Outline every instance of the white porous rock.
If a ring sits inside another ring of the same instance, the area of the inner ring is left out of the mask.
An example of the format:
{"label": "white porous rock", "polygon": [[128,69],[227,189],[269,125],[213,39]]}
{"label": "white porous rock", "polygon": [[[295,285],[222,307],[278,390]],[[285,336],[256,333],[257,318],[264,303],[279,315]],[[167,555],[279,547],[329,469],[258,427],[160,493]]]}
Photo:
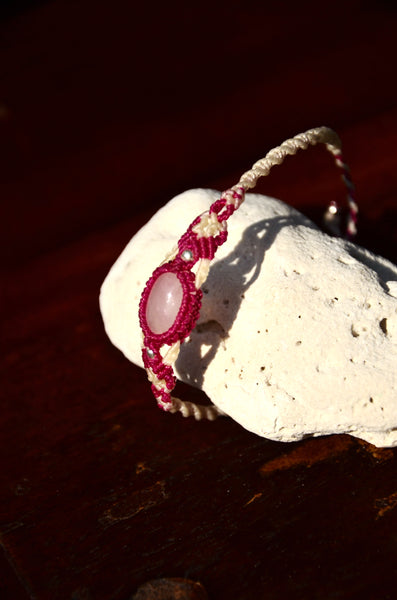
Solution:
{"label": "white porous rock", "polygon": [[[188,340],[182,346],[175,368],[177,378],[203,390],[216,405],[247,429],[261,436],[281,441],[295,441],[307,436],[348,433],[381,447],[397,446],[397,266],[354,244],[324,234],[309,220],[297,211],[277,200],[257,194],[247,194],[245,202],[228,221],[229,236],[227,242],[219,248],[203,288],[203,302],[198,324]],[[141,351],[142,336],[138,319],[138,308],[141,292],[154,269],[161,263],[196,216],[204,212],[219,195],[217,191],[197,189],[185,192],[169,202],[134,236],[111,269],[102,286],[100,304],[106,332],[114,345],[133,363],[142,366]]]}

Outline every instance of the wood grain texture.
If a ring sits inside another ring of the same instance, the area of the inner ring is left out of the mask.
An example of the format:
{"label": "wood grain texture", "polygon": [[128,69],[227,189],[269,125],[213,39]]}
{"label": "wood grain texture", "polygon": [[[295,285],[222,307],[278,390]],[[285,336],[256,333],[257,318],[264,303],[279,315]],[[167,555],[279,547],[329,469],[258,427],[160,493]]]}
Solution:
{"label": "wood grain texture", "polygon": [[[155,406],[144,374],[113,348],[104,333],[98,306],[99,286],[126,243],[162,203],[188,187],[226,187],[275,144],[305,128],[325,124],[339,130],[361,205],[360,243],[397,262],[397,117],[395,65],[397,14],[388,3],[347,1],[341,10],[335,3],[205,2],[192,6],[178,2],[161,5],[58,0],[40,4],[2,21],[0,123],[3,285],[0,507],[0,591],[4,599],[128,600],[145,581],[176,577],[201,582],[210,599],[391,599],[395,597],[397,546],[397,451],[376,449],[344,435],[283,445],[254,436],[229,419],[204,424],[161,413]],[[329,199],[343,196],[343,187],[326,152],[311,150],[292,159],[260,184],[259,190],[289,202],[316,219]],[[198,392],[182,385],[184,398],[197,399]]]}

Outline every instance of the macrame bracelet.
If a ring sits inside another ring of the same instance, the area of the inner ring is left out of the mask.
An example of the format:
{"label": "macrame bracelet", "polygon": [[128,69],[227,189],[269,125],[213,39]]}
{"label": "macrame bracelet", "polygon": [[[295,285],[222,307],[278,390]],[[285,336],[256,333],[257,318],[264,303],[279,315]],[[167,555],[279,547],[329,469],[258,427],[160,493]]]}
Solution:
{"label": "macrame bracelet", "polygon": [[[354,189],[348,167],[343,161],[340,139],[334,131],[324,127],[309,130],[290,139],[272,150],[241,177],[237,184],[221,194],[220,198],[213,203],[208,210],[193,221],[179,241],[177,247],[153,273],[142,294],[139,307],[139,318],[143,336],[142,356],[154,396],[162,409],[171,412],[180,412],[185,416],[193,415],[197,419],[206,418],[211,420],[224,413],[214,405],[205,406],[183,401],[170,395],[177,383],[173,368],[179,354],[180,345],[190,334],[194,328],[200,313],[202,294],[201,288],[208,275],[210,263],[217,249],[227,238],[227,220],[244,201],[246,191],[254,187],[260,177],[267,175],[273,166],[281,164],[286,157],[310,146],[323,143],[334,157],[336,166],[340,168],[347,188],[348,215],[345,236],[350,237],[355,236],[358,210],[354,197]],[[338,204],[331,202],[324,218],[334,228],[339,211]],[[197,263],[197,269],[192,270]]]}

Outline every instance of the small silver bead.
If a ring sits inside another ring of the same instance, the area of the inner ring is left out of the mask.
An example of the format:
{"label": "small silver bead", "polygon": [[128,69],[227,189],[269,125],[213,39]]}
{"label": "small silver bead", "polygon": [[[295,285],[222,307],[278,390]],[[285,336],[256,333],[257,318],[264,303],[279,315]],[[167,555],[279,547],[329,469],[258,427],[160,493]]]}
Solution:
{"label": "small silver bead", "polygon": [[193,258],[193,253],[191,250],[187,249],[186,249],[182,252],[181,257],[182,259],[186,261],[191,261]]}
{"label": "small silver bead", "polygon": [[151,359],[153,359],[155,356],[155,352],[150,348],[146,348],[146,352],[148,357]]}
{"label": "small silver bead", "polygon": [[336,206],[334,205],[330,205],[328,208],[328,212],[332,215],[334,215],[338,213],[338,210]]}

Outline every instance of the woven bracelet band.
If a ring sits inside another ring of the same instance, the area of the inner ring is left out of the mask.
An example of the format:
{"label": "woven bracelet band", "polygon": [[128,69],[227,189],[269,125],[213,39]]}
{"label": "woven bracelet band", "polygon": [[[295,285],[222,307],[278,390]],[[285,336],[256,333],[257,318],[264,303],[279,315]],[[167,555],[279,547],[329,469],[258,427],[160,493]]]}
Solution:
{"label": "woven bracelet band", "polygon": [[[347,188],[348,215],[345,236],[351,237],[355,236],[358,210],[354,197],[354,187],[351,181],[349,170],[342,157],[340,139],[334,131],[326,127],[319,127],[295,136],[272,150],[241,177],[237,184],[223,193],[210,207],[208,211],[197,217],[178,241],[177,247],[153,273],[143,290],[139,307],[139,319],[143,334],[142,357],[151,387],[158,404],[165,411],[180,412],[185,416],[212,419],[224,413],[214,405],[205,406],[183,401],[171,395],[176,383],[173,366],[178,358],[181,343],[189,336],[199,318],[202,296],[201,288],[208,275],[210,264],[217,250],[227,239],[227,221],[244,201],[246,191],[254,187],[260,177],[267,175],[272,167],[282,163],[286,157],[312,145],[323,143],[333,156],[336,164],[342,171],[342,176]],[[325,218],[332,223],[339,210],[336,202],[329,205]]]}

